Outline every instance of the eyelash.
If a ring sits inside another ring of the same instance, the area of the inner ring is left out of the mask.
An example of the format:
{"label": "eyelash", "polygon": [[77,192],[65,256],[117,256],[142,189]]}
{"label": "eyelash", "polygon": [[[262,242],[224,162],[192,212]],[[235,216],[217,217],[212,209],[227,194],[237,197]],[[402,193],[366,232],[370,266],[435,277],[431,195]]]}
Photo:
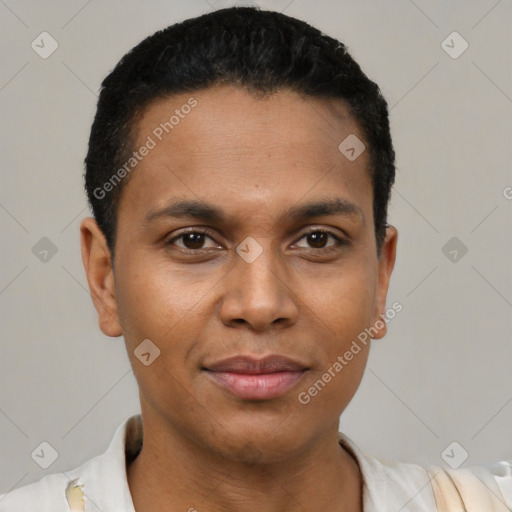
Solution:
{"label": "eyelash", "polygon": [[[308,250],[315,252],[321,252],[326,253],[348,244],[348,241],[340,237],[330,230],[322,228],[311,228],[302,234],[297,240],[297,242],[311,234],[316,233],[324,233],[336,240],[336,244],[322,248],[311,248]],[[215,241],[211,233],[207,230],[203,230],[196,228],[192,228],[168,240],[165,244],[165,246],[169,246],[173,245],[173,242],[191,233],[205,235],[214,241]],[[179,250],[186,252],[193,253],[197,251],[204,251],[209,249],[191,249],[178,247]]]}

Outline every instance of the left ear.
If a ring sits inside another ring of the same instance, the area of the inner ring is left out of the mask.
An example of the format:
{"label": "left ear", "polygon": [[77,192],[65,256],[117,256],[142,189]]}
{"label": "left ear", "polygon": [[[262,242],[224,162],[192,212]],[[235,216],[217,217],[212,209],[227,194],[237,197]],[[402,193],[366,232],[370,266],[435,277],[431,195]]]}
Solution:
{"label": "left ear", "polygon": [[386,236],[383,242],[378,261],[378,278],[376,294],[376,303],[375,312],[372,325],[376,333],[372,335],[372,338],[377,339],[383,338],[386,334],[387,330],[387,325],[385,321],[386,301],[390,278],[394,267],[396,256],[396,250],[398,235],[397,229],[389,224],[386,229]]}

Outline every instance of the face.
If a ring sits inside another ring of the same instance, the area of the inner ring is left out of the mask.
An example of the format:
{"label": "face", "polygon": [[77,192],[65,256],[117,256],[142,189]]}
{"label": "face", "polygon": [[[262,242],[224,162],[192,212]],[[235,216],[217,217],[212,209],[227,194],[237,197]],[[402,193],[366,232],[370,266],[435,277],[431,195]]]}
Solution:
{"label": "face", "polygon": [[[145,424],[161,425],[226,457],[277,459],[321,438],[329,429],[337,431],[339,418],[360,385],[370,345],[357,338],[371,326],[374,339],[385,335],[385,300],[395,255],[396,230],[390,226],[379,259],[376,250],[368,150],[351,160],[337,148],[346,137],[354,135],[364,142],[363,133],[340,101],[306,98],[287,90],[262,99],[234,86],[222,86],[160,100],[150,105],[138,123],[136,148],[154,146],[141,158],[122,191],[119,207],[115,267],[112,271],[105,241],[92,219],[82,221],[83,257],[103,332],[110,336],[123,335],[138,384]],[[167,132],[161,126],[178,110],[177,115]],[[135,356],[142,351],[146,364]]]}

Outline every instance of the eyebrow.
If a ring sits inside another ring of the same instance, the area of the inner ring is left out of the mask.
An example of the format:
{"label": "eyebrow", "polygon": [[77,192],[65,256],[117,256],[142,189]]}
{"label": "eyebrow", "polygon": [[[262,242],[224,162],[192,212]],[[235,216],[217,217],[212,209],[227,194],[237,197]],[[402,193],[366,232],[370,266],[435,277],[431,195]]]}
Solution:
{"label": "eyebrow", "polygon": [[[197,200],[178,200],[167,205],[160,209],[152,210],[144,217],[144,224],[164,218],[188,218],[215,223],[226,223],[227,217],[226,213],[220,208],[214,205]],[[336,215],[341,215],[347,217],[360,217],[364,225],[365,217],[363,211],[358,206],[351,202],[340,198],[329,198],[331,199],[318,200],[293,207],[283,214],[280,220],[289,217],[294,221],[304,220],[321,216]]]}

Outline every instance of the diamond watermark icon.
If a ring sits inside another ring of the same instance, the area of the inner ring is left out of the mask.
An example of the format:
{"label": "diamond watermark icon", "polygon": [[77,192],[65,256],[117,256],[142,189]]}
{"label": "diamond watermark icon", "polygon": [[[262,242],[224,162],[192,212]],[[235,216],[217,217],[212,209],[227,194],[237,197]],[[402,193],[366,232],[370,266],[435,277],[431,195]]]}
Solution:
{"label": "diamond watermark icon", "polygon": [[456,59],[460,57],[467,49],[469,45],[467,41],[463,38],[461,34],[453,30],[441,43],[441,47],[452,59]]}
{"label": "diamond watermark icon", "polygon": [[341,153],[350,161],[354,161],[365,151],[365,146],[363,142],[354,134],[350,134],[339,144],[338,148]]}
{"label": "diamond watermark icon", "polygon": [[134,350],[134,354],[145,366],[149,366],[153,362],[159,357],[161,352],[159,348],[149,339],[146,339],[138,345]]}
{"label": "diamond watermark icon", "polygon": [[443,246],[441,250],[446,257],[453,263],[458,263],[466,254],[468,252],[468,248],[459,238],[454,236]]}
{"label": "diamond watermark icon", "polygon": [[441,458],[453,469],[457,469],[466,461],[470,454],[464,449],[464,447],[457,442],[453,441],[443,450],[441,454]]}
{"label": "diamond watermark icon", "polygon": [[237,246],[236,251],[247,263],[251,263],[255,261],[262,253],[263,249],[259,243],[252,237],[247,237],[244,241]]}
{"label": "diamond watermark icon", "polygon": [[32,49],[42,58],[45,59],[49,58],[57,49],[59,44],[48,32],[44,31],[34,39],[31,44]]}
{"label": "diamond watermark icon", "polygon": [[43,263],[47,263],[56,254],[58,250],[56,245],[47,237],[42,237],[32,248],[32,253]]}
{"label": "diamond watermark icon", "polygon": [[38,464],[41,468],[46,469],[52,465],[56,461],[58,457],[58,453],[47,441],[43,441],[35,448],[31,454],[32,459]]}

